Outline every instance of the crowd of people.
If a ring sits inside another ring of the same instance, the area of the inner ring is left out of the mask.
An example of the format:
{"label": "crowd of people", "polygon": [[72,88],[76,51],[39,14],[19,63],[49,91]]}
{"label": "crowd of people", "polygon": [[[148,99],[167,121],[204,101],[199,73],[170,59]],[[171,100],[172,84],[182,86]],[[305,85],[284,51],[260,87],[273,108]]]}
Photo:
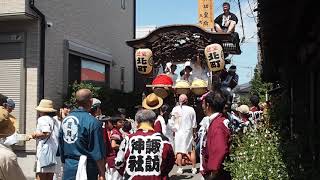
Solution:
{"label": "crowd of people", "polygon": [[[126,118],[125,109],[119,108],[116,114],[109,116],[102,115],[101,106],[101,101],[92,97],[91,91],[87,89],[82,89],[76,92],[77,107],[72,110],[70,105],[65,104],[59,111],[55,110],[51,100],[43,99],[35,109],[39,114],[36,131],[25,138],[38,140],[35,166],[36,178],[40,180],[65,179],[63,180],[101,179],[168,179],[174,165],[178,166],[176,174],[180,175],[184,173],[186,165],[192,165],[191,172],[194,174],[201,173],[204,179],[231,179],[229,173],[223,169],[223,163],[229,153],[231,137],[233,133],[245,132],[249,125],[253,127],[262,118],[264,106],[259,103],[259,98],[256,94],[250,98],[252,106],[231,104],[226,99],[222,91],[208,92],[201,97],[202,107],[205,116],[199,124],[197,124],[197,113],[188,102],[188,96],[184,94],[180,95],[176,106],[172,109],[164,102],[162,98],[153,93],[149,94],[143,101],[136,114],[134,120]],[[23,172],[17,162],[16,156],[10,148],[13,143],[7,143],[9,138],[17,135],[17,131],[15,119],[10,113],[14,110],[15,104],[12,100],[6,97],[1,99],[0,114],[0,133],[1,137],[0,150],[0,179],[25,179]],[[200,168],[199,173],[195,164],[200,161]]]}

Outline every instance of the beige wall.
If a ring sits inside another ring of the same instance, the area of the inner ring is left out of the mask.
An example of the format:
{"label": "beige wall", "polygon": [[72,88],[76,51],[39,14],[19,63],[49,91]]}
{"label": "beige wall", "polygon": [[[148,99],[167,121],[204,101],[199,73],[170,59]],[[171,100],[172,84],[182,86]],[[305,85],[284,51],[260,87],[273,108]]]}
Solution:
{"label": "beige wall", "polygon": [[0,0],[0,14],[1,16],[6,15],[14,15],[25,14],[29,14],[30,12],[29,4],[29,0]]}
{"label": "beige wall", "polygon": [[0,14],[12,14],[23,13],[25,12],[26,2],[25,0],[0,0]]}
{"label": "beige wall", "polygon": [[121,0],[89,0],[60,0],[52,1],[46,0],[37,2],[36,6],[46,15],[47,21],[52,23],[53,27],[48,27],[46,31],[46,54],[45,77],[45,97],[49,97],[57,102],[61,103],[63,95],[67,92],[64,83],[67,83],[66,74],[63,74],[66,63],[68,56],[66,56],[66,50],[64,40],[68,40],[92,45],[94,49],[98,48],[110,52],[113,58],[114,66],[111,66],[111,88],[120,89],[120,66],[125,67],[125,91],[129,92],[133,90],[133,50],[125,44],[125,41],[133,38],[133,0],[126,0],[126,10],[121,9]]}

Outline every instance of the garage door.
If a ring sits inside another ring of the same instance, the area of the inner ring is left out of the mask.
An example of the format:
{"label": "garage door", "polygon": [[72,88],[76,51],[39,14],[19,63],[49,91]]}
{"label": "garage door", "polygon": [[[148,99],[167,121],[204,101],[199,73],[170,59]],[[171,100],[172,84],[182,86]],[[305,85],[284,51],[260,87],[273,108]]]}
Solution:
{"label": "garage door", "polygon": [[25,110],[24,108],[25,100],[25,96],[24,94],[25,90],[25,86],[24,56],[25,38],[23,33],[0,33],[0,93],[14,100],[16,104],[16,108],[12,113],[17,119],[18,126],[21,132],[24,132],[24,114]]}
{"label": "garage door", "polygon": [[24,110],[22,108],[22,104],[23,100],[22,97],[24,89],[23,88],[24,86],[22,81],[23,63],[23,59],[12,59],[6,60],[0,59],[0,93],[14,100],[16,104],[16,107],[12,114],[17,118],[18,122],[20,122],[20,121],[23,117]]}

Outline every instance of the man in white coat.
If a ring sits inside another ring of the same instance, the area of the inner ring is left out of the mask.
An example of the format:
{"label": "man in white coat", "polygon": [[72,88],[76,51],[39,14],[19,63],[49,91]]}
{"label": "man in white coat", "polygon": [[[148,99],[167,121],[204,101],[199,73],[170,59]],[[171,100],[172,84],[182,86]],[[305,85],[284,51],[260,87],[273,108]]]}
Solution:
{"label": "man in white coat", "polygon": [[176,161],[179,167],[177,173],[182,175],[183,171],[182,165],[186,161],[191,161],[192,165],[192,173],[195,174],[197,173],[197,169],[195,168],[196,160],[195,153],[194,138],[196,127],[197,127],[195,110],[191,107],[187,105],[188,101],[188,97],[184,94],[179,96],[179,105],[173,108],[171,115],[173,115],[171,119],[174,123],[175,138],[174,141],[175,151],[176,157]]}

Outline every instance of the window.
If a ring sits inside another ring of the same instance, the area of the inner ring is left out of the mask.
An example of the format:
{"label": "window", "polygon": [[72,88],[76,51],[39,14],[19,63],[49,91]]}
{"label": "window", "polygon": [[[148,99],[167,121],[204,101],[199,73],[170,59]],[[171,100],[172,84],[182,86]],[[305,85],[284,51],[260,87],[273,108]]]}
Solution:
{"label": "window", "polygon": [[104,64],[103,64],[88,60],[82,59],[81,60],[81,81],[86,81],[101,82],[105,82],[106,78],[106,73],[105,75],[106,69]]}
{"label": "window", "polygon": [[69,84],[71,84],[75,82],[75,81],[80,82],[89,82],[99,86],[102,86],[109,87],[110,73],[110,65],[108,64],[101,63],[91,59],[82,57],[76,55],[70,54],[69,57]]}

